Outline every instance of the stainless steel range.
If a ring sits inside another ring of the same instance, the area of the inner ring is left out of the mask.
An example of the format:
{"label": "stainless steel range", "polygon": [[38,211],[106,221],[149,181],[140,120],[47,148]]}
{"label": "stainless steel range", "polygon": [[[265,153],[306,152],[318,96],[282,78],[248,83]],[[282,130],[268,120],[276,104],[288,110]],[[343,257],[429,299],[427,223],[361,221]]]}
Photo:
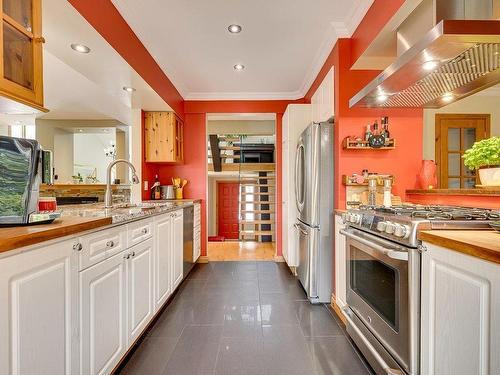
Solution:
{"label": "stainless steel range", "polygon": [[350,210],[342,216],[347,228],[340,232],[346,236],[347,282],[347,307],[343,310],[348,322],[347,330],[377,374],[406,374],[417,375],[419,371],[420,301],[420,256],[423,249],[417,237],[418,231],[433,229],[489,229],[489,221],[500,219],[500,211],[442,206],[399,206],[390,208],[376,207],[362,207],[358,210]]}

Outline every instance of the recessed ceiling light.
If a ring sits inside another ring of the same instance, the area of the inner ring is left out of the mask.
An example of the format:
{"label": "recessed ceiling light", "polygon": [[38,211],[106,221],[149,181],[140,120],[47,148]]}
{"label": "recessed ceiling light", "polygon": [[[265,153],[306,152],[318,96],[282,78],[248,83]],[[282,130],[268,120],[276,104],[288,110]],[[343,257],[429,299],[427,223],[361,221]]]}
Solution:
{"label": "recessed ceiling light", "polygon": [[71,44],[71,48],[77,52],[86,54],[90,52],[91,50],[89,47],[82,44]]}
{"label": "recessed ceiling light", "polygon": [[453,94],[449,93],[447,93],[442,96],[442,100],[445,102],[451,102],[454,98]]}
{"label": "recessed ceiling light", "polygon": [[123,89],[125,91],[131,93],[135,91],[136,91],[136,89],[132,87],[130,87],[124,86]]}
{"label": "recessed ceiling light", "polygon": [[78,132],[83,132],[83,129],[78,129]]}
{"label": "recessed ceiling light", "polygon": [[388,99],[388,95],[384,94],[379,94],[376,99],[380,103],[384,102]]}
{"label": "recessed ceiling light", "polygon": [[233,34],[236,34],[241,32],[242,31],[242,27],[240,25],[234,24],[230,24],[232,25],[228,26],[228,31]]}
{"label": "recessed ceiling light", "polygon": [[241,64],[238,64],[234,65],[234,70],[239,71],[241,71],[245,69],[245,66]]}
{"label": "recessed ceiling light", "polygon": [[423,70],[431,71],[435,69],[436,69],[439,63],[439,62],[435,60],[431,60],[426,62],[422,65]]}

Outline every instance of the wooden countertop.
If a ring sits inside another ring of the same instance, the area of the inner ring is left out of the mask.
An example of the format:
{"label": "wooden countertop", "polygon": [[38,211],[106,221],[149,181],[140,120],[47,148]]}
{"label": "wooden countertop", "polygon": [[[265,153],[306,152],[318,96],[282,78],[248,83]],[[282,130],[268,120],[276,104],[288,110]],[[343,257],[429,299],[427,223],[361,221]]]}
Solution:
{"label": "wooden countertop", "polygon": [[440,195],[453,195],[476,196],[500,196],[500,187],[483,187],[485,188],[465,189],[420,189],[406,190],[406,194],[417,194]]}
{"label": "wooden countertop", "polygon": [[483,231],[469,230],[464,231],[452,230],[435,230],[431,231],[421,231],[418,236],[420,240],[424,241],[456,251],[486,260],[500,264],[500,233],[490,230]]}
{"label": "wooden countertop", "polygon": [[112,217],[107,217],[95,218],[83,217],[69,216],[57,219],[52,223],[39,225],[23,226],[0,228],[0,252],[3,252],[46,241],[90,230],[109,225],[112,223]]}

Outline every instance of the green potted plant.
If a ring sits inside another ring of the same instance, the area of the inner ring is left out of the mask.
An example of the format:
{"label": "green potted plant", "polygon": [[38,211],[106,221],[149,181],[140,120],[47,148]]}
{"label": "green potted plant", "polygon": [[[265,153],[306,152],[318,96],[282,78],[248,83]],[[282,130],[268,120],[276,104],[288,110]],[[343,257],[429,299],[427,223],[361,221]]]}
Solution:
{"label": "green potted plant", "polygon": [[471,169],[479,170],[479,175],[482,185],[487,186],[500,186],[500,137],[490,137],[492,138],[482,140],[475,143],[470,149],[466,150],[463,156],[465,166]]}

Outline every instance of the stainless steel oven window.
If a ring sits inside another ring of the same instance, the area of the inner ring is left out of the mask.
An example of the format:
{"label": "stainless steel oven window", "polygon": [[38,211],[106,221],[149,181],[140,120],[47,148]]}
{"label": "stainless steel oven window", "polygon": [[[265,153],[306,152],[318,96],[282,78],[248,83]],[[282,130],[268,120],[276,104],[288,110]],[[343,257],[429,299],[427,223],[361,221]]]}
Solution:
{"label": "stainless steel oven window", "polygon": [[397,332],[399,332],[400,275],[397,269],[375,258],[351,244],[350,249],[351,258],[350,259],[350,288],[364,300],[368,304]]}

